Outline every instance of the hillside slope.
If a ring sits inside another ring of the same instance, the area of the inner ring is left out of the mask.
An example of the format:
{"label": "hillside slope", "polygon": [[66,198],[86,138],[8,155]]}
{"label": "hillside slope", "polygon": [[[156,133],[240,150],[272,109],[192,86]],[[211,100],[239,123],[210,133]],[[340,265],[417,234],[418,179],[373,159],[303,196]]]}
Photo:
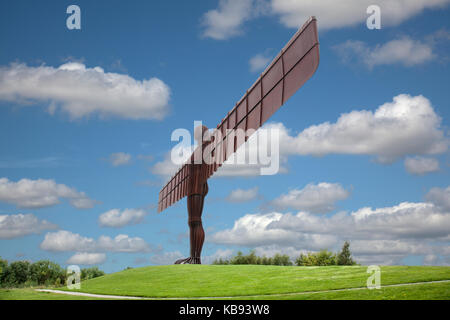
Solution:
{"label": "hillside slope", "polygon": [[[294,267],[242,265],[171,265],[169,266],[153,266],[126,270],[82,282],[80,291],[90,293],[162,298],[167,297],[231,297],[259,295],[269,295],[365,287],[368,276],[367,267],[355,266],[309,267]],[[381,285],[385,285],[443,280],[450,280],[450,267],[381,266]],[[450,285],[442,286],[447,292]]]}

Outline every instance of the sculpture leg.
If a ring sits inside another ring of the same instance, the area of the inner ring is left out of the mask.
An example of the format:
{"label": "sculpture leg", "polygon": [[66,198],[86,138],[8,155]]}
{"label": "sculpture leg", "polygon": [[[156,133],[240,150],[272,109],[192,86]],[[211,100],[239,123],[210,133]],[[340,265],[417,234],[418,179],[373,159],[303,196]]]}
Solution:
{"label": "sculpture leg", "polygon": [[191,263],[196,264],[201,264],[201,253],[204,241],[205,235],[202,224],[201,216],[202,214],[204,199],[204,195],[194,195],[188,198],[189,223],[190,231],[190,256],[192,259]]}
{"label": "sculpture leg", "polygon": [[202,223],[201,217],[203,208],[204,200],[204,195],[195,194],[188,196],[187,200],[188,214],[189,214],[188,223],[190,231],[190,257],[188,258],[177,260],[174,264],[201,264],[201,253],[204,241],[205,235],[203,228]]}

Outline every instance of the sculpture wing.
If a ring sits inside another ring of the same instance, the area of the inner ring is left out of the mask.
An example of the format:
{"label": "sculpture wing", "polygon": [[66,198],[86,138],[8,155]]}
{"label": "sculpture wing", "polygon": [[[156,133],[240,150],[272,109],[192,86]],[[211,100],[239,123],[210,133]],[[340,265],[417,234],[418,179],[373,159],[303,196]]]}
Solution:
{"label": "sculpture wing", "polygon": [[[226,116],[217,127],[215,133],[220,132],[221,141],[215,141],[214,153],[221,156],[218,163],[210,165],[207,171],[207,179],[233,154],[244,141],[240,141],[227,135],[227,130],[240,129],[246,131],[250,129],[256,130],[260,127],[315,73],[319,64],[319,44],[316,17],[311,17],[295,34],[276,57],[234,107]],[[162,211],[187,195],[188,167],[185,163],[162,189],[159,194],[158,212]]]}

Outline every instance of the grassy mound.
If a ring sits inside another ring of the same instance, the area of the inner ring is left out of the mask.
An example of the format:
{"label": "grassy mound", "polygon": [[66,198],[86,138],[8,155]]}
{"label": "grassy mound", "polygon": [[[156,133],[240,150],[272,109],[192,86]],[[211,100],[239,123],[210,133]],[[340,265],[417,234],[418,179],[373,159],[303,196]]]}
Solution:
{"label": "grassy mound", "polygon": [[[80,292],[162,298],[167,297],[175,298],[180,297],[192,298],[199,297],[228,297],[272,295],[294,293],[364,287],[369,276],[366,272],[367,267],[353,266],[309,267],[294,267],[247,265],[171,265],[169,266],[155,266],[132,269],[110,274],[82,282]],[[423,267],[401,266],[387,266],[381,268],[381,286],[386,285],[443,280],[450,280],[450,267]],[[449,283],[438,286],[443,292],[443,299],[448,299]],[[416,289],[407,288],[402,291],[412,292]]]}

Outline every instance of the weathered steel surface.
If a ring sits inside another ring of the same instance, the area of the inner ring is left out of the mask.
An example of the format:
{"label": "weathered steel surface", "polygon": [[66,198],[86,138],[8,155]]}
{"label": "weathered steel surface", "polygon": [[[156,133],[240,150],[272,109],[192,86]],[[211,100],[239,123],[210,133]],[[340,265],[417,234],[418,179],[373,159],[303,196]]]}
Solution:
{"label": "weathered steel surface", "polygon": [[[245,141],[239,141],[227,135],[227,130],[240,128],[245,131],[249,129],[258,129],[315,73],[319,64],[319,44],[316,18],[311,17],[295,34],[282,50],[217,127],[213,135],[214,137],[219,130],[222,134],[222,139],[214,141],[213,155],[219,156],[220,161],[216,164],[200,164],[202,172],[200,179],[198,174],[194,178],[192,165],[188,160],[162,189],[159,194],[158,212],[162,211],[187,195],[192,186],[201,186],[222,164]],[[205,145],[197,147],[204,149]]]}

